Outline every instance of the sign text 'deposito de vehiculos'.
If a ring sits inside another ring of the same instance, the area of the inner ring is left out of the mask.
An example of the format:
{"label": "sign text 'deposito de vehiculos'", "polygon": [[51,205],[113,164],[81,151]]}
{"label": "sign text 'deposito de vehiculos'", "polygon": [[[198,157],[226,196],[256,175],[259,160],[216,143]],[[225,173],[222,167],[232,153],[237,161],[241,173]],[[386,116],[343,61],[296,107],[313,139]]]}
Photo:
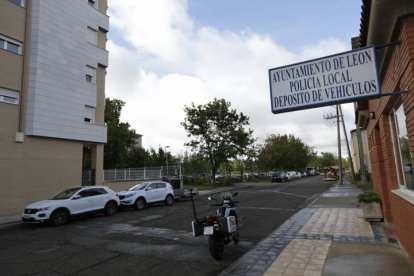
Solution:
{"label": "sign text 'deposito de vehiculos'", "polygon": [[360,49],[287,66],[271,69],[269,69],[269,76],[271,103],[271,108],[273,113],[279,113],[337,104],[356,101],[365,98],[365,99],[376,97],[380,94],[380,86],[376,64],[375,46]]}

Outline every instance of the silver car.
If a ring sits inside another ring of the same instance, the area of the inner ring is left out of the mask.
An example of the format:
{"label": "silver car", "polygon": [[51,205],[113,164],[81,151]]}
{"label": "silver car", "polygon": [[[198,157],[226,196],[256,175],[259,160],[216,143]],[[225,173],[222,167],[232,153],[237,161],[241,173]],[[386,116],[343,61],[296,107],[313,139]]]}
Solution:
{"label": "silver car", "polygon": [[124,191],[118,192],[119,199],[122,207],[133,207],[137,210],[141,210],[145,208],[146,205],[150,203],[163,202],[167,205],[172,205],[174,197],[174,192],[173,188],[169,183],[162,181],[152,181],[150,182],[145,182],[137,184],[128,189]]}

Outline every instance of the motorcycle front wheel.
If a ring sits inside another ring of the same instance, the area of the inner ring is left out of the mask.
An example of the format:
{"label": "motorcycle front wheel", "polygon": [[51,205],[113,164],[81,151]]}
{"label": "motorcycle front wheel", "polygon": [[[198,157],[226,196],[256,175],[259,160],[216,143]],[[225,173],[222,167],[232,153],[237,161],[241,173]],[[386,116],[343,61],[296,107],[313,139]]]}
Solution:
{"label": "motorcycle front wheel", "polygon": [[214,259],[219,260],[223,257],[224,249],[224,239],[222,236],[215,234],[211,235],[210,235],[208,240],[209,246],[209,250],[211,255]]}

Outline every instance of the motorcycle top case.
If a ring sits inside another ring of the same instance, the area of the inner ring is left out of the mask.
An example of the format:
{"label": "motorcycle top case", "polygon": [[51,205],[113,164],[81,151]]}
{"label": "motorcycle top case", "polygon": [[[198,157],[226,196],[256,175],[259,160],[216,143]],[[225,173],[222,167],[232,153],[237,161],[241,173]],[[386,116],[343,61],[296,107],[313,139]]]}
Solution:
{"label": "motorcycle top case", "polygon": [[193,235],[195,237],[199,236],[204,235],[204,225],[205,221],[203,220],[194,220],[196,221],[192,221],[192,225]]}

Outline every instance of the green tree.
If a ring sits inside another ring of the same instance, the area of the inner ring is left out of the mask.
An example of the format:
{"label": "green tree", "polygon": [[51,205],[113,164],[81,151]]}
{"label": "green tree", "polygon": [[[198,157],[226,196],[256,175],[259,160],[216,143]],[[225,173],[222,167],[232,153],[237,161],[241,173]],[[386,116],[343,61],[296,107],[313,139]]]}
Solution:
{"label": "green tree", "polygon": [[127,153],[127,166],[130,168],[137,168],[144,167],[147,165],[146,163],[149,157],[149,153],[143,148],[139,147],[132,147]]}
{"label": "green tree", "polygon": [[126,103],[118,99],[114,99],[106,98],[105,113],[105,121],[107,125],[107,143],[104,148],[104,169],[123,168],[127,166],[127,154],[131,147],[134,143],[135,131],[131,129],[129,123],[124,123],[120,121],[120,117],[122,108]]}
{"label": "green tree", "polygon": [[312,148],[305,144],[298,138],[292,135],[282,135],[271,135],[265,139],[265,141],[260,151],[258,159],[259,167],[266,170],[300,170],[304,169],[315,154]]}
{"label": "green tree", "polygon": [[257,161],[259,154],[260,146],[255,143],[252,143],[247,147],[245,157],[246,157],[244,161],[247,171],[251,173],[252,174],[256,168],[257,162]]}
{"label": "green tree", "polygon": [[338,160],[337,156],[332,153],[328,152],[321,152],[321,156],[318,156],[318,166],[319,168],[323,168],[329,166],[334,166],[338,165]]}
{"label": "green tree", "polygon": [[182,174],[190,176],[194,173],[208,173],[209,171],[209,163],[202,156],[195,154],[191,154],[187,152],[189,151],[185,151],[184,155],[179,157],[182,164]]}
{"label": "green tree", "polygon": [[194,103],[190,106],[185,106],[186,117],[182,124],[191,140],[185,145],[190,147],[192,151],[198,154],[209,161],[213,182],[215,185],[215,176],[218,169],[222,163],[226,163],[230,158],[236,158],[245,154],[246,147],[253,142],[252,135],[253,131],[245,128],[249,123],[249,118],[242,113],[237,113],[235,109],[230,109],[231,104],[223,99],[213,99],[215,100],[204,105],[195,106]]}

